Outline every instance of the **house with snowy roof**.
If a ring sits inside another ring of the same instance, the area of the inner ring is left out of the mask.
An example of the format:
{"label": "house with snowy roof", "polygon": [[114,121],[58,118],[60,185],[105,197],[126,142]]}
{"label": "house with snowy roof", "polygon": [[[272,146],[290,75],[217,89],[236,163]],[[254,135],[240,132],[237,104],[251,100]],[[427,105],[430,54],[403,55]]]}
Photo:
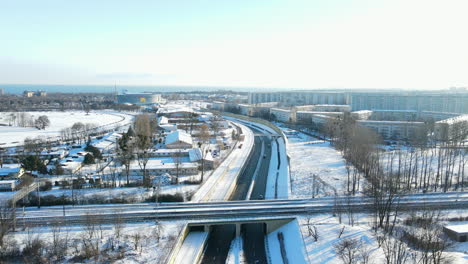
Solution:
{"label": "house with snowy roof", "polygon": [[0,169],[0,179],[12,179],[19,178],[24,175],[24,170],[21,166],[21,164],[3,164],[3,165]]}
{"label": "house with snowy roof", "polygon": [[188,152],[190,161],[193,162],[202,162],[200,161],[204,160],[204,167],[207,169],[212,169],[214,166],[214,159],[211,154],[210,152],[205,153],[205,157],[203,157],[202,152],[203,151],[199,148],[193,148],[195,149],[190,149]]}
{"label": "house with snowy roof", "polygon": [[158,118],[158,125],[162,126],[161,125],[169,124],[169,120],[166,116],[162,116]]}
{"label": "house with snowy roof", "polygon": [[172,149],[183,149],[192,148],[193,143],[192,136],[189,134],[185,132],[180,130],[177,130],[167,135],[165,139],[165,144],[167,148]]}

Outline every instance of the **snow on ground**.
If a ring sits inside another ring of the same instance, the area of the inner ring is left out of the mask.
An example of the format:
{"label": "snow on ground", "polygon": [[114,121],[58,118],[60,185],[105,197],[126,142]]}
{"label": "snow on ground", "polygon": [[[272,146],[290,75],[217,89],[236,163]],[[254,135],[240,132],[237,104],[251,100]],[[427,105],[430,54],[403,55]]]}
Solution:
{"label": "snow on ground", "polygon": [[[110,256],[112,252],[109,248],[109,239],[113,237],[116,252],[119,247],[125,251],[123,258],[111,263],[163,263],[176,240],[175,234],[178,234],[182,228],[182,223],[173,221],[169,222],[160,222],[159,228],[157,228],[154,222],[148,222],[129,224],[130,223],[122,224],[122,234],[119,239],[115,238],[115,225],[107,224],[96,227],[95,234],[100,243],[100,251],[102,255],[105,250]],[[51,245],[53,240],[53,232],[52,227],[35,227],[24,230],[19,230],[11,235],[21,248],[28,242],[30,243],[32,239],[38,238],[44,241],[46,245]],[[86,228],[83,226],[60,226],[60,239],[68,236],[70,245],[65,255],[68,260],[72,257],[75,250],[73,244],[80,244],[82,238],[86,233]],[[135,238],[136,233],[140,235],[139,247],[135,250]],[[109,263],[109,261],[102,259],[97,263]],[[158,229],[160,233],[160,239],[158,243],[157,238]],[[102,229],[102,240],[100,237]],[[70,262],[75,263],[75,261]]]}
{"label": "snow on ground", "polygon": [[242,237],[236,237],[232,242],[230,248],[227,258],[226,263],[229,264],[237,264],[246,263],[246,260],[244,255],[243,246],[243,242]]}
{"label": "snow on ground", "polygon": [[[266,239],[267,247],[267,253],[269,253],[269,263],[275,264],[292,263],[299,264],[308,262],[306,253],[304,249],[304,244],[299,228],[297,220],[293,220],[267,235]],[[316,262],[314,258],[314,263],[322,263],[320,262]]]}
{"label": "snow on ground", "polygon": [[[60,131],[65,128],[71,127],[75,122],[90,123],[103,128],[109,128],[115,126],[126,125],[131,122],[132,116],[130,115],[109,110],[103,111],[91,111],[88,116],[84,111],[71,111],[61,112],[57,111],[37,112],[25,112],[36,118],[42,115],[47,115],[50,121],[50,126],[43,130],[39,130],[35,128],[28,127],[0,126],[0,145],[5,146],[10,146],[22,144],[25,138],[29,137],[32,138],[38,137],[55,138],[60,135]],[[11,114],[11,112],[2,112],[0,115],[0,123],[7,124],[7,115]]]}
{"label": "snow on ground", "polygon": [[[127,201],[141,202],[155,194],[154,190],[152,188],[134,187],[117,187],[115,188],[94,188],[76,189],[73,191],[78,203],[83,203],[94,198],[107,199],[123,198]],[[185,185],[181,184],[179,185],[169,185],[161,186],[160,194],[172,194],[181,193],[183,194],[193,192],[198,188],[198,185]],[[42,198],[43,197],[49,195],[60,197],[63,195],[68,197],[71,196],[71,189],[61,189],[55,186],[52,190],[40,192]],[[0,198],[1,198],[3,193],[0,193]],[[6,194],[5,197],[9,197]]]}
{"label": "snow on ground", "polygon": [[[334,190],[337,190],[339,194],[344,192],[347,178],[347,174],[345,161],[340,152],[334,149],[329,143],[299,132],[293,133],[287,132],[287,151],[290,158],[290,162],[292,193],[292,198],[298,198],[311,197],[313,188],[313,176],[315,173],[317,179],[324,188],[318,194],[318,196],[330,196],[334,195]],[[280,127],[283,131],[289,131],[285,127]]]}
{"label": "snow on ground", "polygon": [[[379,248],[375,236],[365,218],[361,222],[357,221],[359,225],[350,226],[339,223],[337,218],[327,214],[325,215],[312,215],[310,223],[316,227],[318,232],[318,241],[315,241],[313,237],[308,235],[307,217],[302,217],[299,222],[306,247],[306,249],[309,259],[314,261],[310,263],[333,264],[341,264],[342,262],[336,252],[335,253],[334,245],[345,239],[357,239],[361,241],[364,248],[371,252],[371,257],[372,263],[383,263],[383,253],[381,248]],[[345,228],[340,238],[338,237],[343,227]]]}
{"label": "snow on ground", "polygon": [[207,240],[208,236],[208,232],[190,232],[186,237],[175,259],[174,264],[192,264],[194,260],[199,258],[203,252],[204,246]]}
{"label": "snow on ground", "polygon": [[[300,217],[299,220],[302,236],[305,244],[307,253],[310,263],[333,264],[339,264],[343,263],[335,251],[334,245],[345,239],[356,239],[362,243],[360,248],[370,252],[370,263],[385,263],[385,259],[383,251],[378,245],[375,234],[371,227],[371,220],[368,215],[362,214],[354,214],[355,223],[354,226],[349,225],[346,214],[343,214],[343,222],[340,224],[337,217],[327,214],[315,214],[313,215]],[[468,255],[468,242],[461,243],[459,242],[454,242],[452,247],[445,251],[450,258],[450,263],[457,264],[467,263]],[[448,211],[441,211],[443,215],[449,217],[462,216],[466,216],[467,210],[450,210]],[[317,241],[309,234],[307,221],[310,217],[310,227],[315,226],[318,231],[318,239]],[[409,216],[407,213],[402,213],[399,219],[403,219]],[[456,224],[456,222],[449,222],[450,226]],[[343,233],[339,239],[339,234],[343,229]]]}
{"label": "snow on ground", "polygon": [[[290,185],[289,164],[287,155],[286,146],[285,142],[283,138],[279,138],[276,140],[272,140],[272,144],[271,147],[272,149],[266,188],[265,195],[265,199],[287,199],[290,195]],[[280,166],[278,167],[278,162]]]}
{"label": "snow on ground", "polygon": [[5,201],[12,198],[13,196],[16,192],[17,191],[9,192],[11,191],[7,191],[3,192],[0,192],[0,201]]}
{"label": "snow on ground", "polygon": [[[440,148],[440,146],[429,148],[412,148],[405,146],[381,146],[381,148],[386,150],[381,157],[381,163],[384,169],[389,170],[392,168],[394,172],[398,171],[398,167],[401,166],[401,171],[411,171],[419,179],[427,178],[422,175],[427,173],[427,177],[431,177],[430,184],[434,184],[438,169],[439,168],[441,175],[453,175],[454,181],[454,186],[458,175],[463,175],[468,169],[468,162],[466,162],[466,155],[461,151],[455,156],[449,156],[447,152],[451,152],[454,151],[450,149]],[[453,167],[448,165],[453,162]],[[438,159],[440,155],[442,159]],[[392,162],[392,166],[388,165]]]}

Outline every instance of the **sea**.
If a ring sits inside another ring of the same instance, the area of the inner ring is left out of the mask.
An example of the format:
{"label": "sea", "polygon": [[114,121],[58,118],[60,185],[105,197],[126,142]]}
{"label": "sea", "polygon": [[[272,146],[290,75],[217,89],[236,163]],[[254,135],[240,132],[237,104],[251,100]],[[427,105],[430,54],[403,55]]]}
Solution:
{"label": "sea", "polygon": [[56,85],[34,84],[0,84],[0,89],[3,89],[5,93],[16,94],[20,94],[26,91],[37,91],[41,90],[47,92],[78,93],[117,93],[121,94],[126,92],[130,93],[149,92],[158,92],[162,93],[179,92],[191,92],[195,91],[212,92],[222,90],[226,91],[229,90],[238,92],[261,91],[276,91],[280,89],[272,88],[237,87],[211,86],[177,86],[165,85],[149,86],[111,85]]}

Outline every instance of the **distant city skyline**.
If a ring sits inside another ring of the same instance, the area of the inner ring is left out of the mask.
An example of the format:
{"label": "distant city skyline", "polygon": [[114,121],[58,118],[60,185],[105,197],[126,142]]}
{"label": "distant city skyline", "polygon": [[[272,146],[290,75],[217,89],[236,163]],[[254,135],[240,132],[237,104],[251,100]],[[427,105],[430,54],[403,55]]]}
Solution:
{"label": "distant city skyline", "polygon": [[109,0],[69,2],[56,0],[30,1],[5,1],[0,12],[0,34],[3,40],[0,44],[0,89],[3,84],[36,84],[146,86],[251,87],[269,89],[343,89],[348,88],[377,89],[444,89],[468,86],[468,35],[464,33],[468,25],[465,14],[468,9],[468,2],[460,0],[437,1],[433,0],[353,1],[333,0],[327,1],[287,0],[231,1],[142,1],[134,2]]}

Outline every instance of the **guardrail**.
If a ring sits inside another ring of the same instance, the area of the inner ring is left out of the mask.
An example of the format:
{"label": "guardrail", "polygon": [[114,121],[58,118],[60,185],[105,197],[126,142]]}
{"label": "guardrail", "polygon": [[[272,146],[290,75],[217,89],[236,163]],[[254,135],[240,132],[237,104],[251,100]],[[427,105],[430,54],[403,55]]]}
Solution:
{"label": "guardrail", "polygon": [[[204,205],[195,204],[168,206],[161,206],[157,208],[144,208],[131,211],[131,207],[126,211],[120,212],[123,222],[131,222],[152,221],[156,219],[163,220],[238,219],[243,217],[248,218],[256,218],[268,216],[295,216],[305,214],[328,213],[339,211],[346,211],[350,209],[356,210],[356,212],[370,212],[375,209],[372,199],[365,198],[361,200],[351,200],[349,204],[345,204],[337,207],[333,199],[327,201],[319,199],[300,200],[288,202],[286,201],[274,201],[272,202],[267,200],[255,201],[251,204],[244,200],[242,201],[218,203],[200,203]],[[424,210],[428,208],[447,209],[463,209],[468,208],[468,197],[458,198],[444,198],[436,197],[433,199],[424,200],[416,199],[400,199],[398,206],[398,210],[402,211]],[[62,218],[70,225],[81,224],[85,222],[87,214],[91,214],[96,216],[97,221],[105,223],[114,221],[116,212],[110,209],[96,213],[96,206],[84,211],[82,207],[79,207],[76,215],[70,214]],[[61,216],[60,211],[48,211],[44,209],[39,210],[35,210],[24,215],[21,222],[26,224],[47,225],[55,221],[58,216]],[[39,213],[34,215],[34,211]]]}

